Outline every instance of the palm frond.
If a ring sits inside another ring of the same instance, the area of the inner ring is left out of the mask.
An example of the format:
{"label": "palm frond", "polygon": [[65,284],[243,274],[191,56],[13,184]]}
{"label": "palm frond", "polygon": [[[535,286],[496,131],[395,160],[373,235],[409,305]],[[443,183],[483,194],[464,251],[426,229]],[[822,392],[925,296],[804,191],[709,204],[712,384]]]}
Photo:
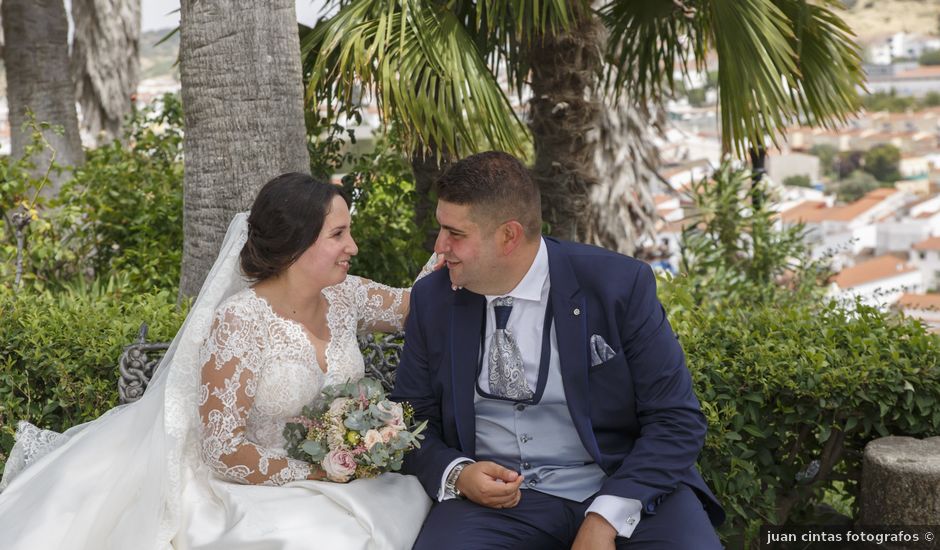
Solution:
{"label": "palm frond", "polygon": [[654,2],[623,0],[612,0],[599,9],[598,13],[609,33],[607,45],[607,71],[605,85],[616,99],[625,92],[641,105],[651,101],[659,101],[675,87],[674,77],[676,73],[685,74],[690,65],[700,66],[704,63],[709,32],[708,12],[693,6],[681,6],[674,2],[658,1]]}
{"label": "palm frond", "polygon": [[794,49],[797,55],[799,70],[799,87],[795,102],[799,109],[800,121],[810,125],[831,127],[837,122],[845,122],[848,115],[858,110],[860,103],[858,88],[864,88],[865,79],[859,47],[854,40],[855,36],[849,27],[829,6],[838,4],[830,1],[817,5],[801,0],[777,0],[778,7],[787,15],[794,27]]}
{"label": "palm frond", "polygon": [[794,41],[789,19],[769,0],[710,0],[710,25],[718,60],[718,81],[721,118],[722,148],[727,152],[733,151],[742,156],[750,146],[762,146],[768,134],[774,140],[777,130],[787,126],[795,113],[791,93],[798,85],[798,67],[792,46]]}
{"label": "palm frond", "polygon": [[413,147],[435,143],[460,155],[492,147],[521,154],[520,134],[525,135],[525,127],[512,110],[508,100],[478,51],[473,39],[453,13],[417,0],[388,1],[372,0],[347,4],[332,18],[318,26],[301,44],[303,57],[312,57],[307,95],[308,104],[324,100],[350,103],[358,85],[371,90],[377,101],[383,121],[397,123],[408,146]]}
{"label": "palm frond", "polygon": [[527,52],[537,47],[543,35],[561,32],[568,29],[579,13],[589,14],[589,0],[490,0],[468,1],[452,0],[447,6],[471,33],[479,50],[494,74],[505,74],[511,89],[521,95],[530,69]]}
{"label": "palm frond", "polygon": [[749,147],[761,147],[768,139],[774,142],[785,127],[796,121],[814,125],[831,126],[857,110],[859,101],[856,87],[863,85],[864,78],[858,48],[848,27],[829,7],[836,4],[834,0],[810,3],[806,0],[674,0],[670,2],[637,2],[629,0],[611,0],[599,12],[609,31],[607,85],[614,94],[629,93],[639,103],[660,100],[676,87],[675,74],[687,74],[690,66],[704,67],[708,52],[714,50],[718,60],[718,79],[723,151],[743,155]]}

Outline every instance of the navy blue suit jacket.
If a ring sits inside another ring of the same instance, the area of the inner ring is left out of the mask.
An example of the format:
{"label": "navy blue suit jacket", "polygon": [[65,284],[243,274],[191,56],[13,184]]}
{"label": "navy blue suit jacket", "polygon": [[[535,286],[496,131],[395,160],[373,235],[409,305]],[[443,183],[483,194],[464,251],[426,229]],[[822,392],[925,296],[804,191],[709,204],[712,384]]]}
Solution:
{"label": "navy blue suit jacket", "polygon": [[[584,447],[608,475],[599,493],[640,500],[646,513],[654,513],[658,503],[682,482],[695,489],[714,525],[724,520],[724,512],[694,466],[705,439],[706,423],[693,389],[684,354],[658,300],[654,275],[648,264],[599,248],[546,237],[554,318],[564,387],[570,413]],[[475,418],[473,401],[485,304],[485,297],[465,290],[453,291],[446,268],[426,276],[413,287],[405,341],[392,398],[411,402],[417,419],[430,422],[421,448],[408,454],[403,471],[417,476],[430,496],[436,500],[444,470],[455,458],[475,456]],[[601,365],[591,366],[590,337],[599,334],[617,354]]]}

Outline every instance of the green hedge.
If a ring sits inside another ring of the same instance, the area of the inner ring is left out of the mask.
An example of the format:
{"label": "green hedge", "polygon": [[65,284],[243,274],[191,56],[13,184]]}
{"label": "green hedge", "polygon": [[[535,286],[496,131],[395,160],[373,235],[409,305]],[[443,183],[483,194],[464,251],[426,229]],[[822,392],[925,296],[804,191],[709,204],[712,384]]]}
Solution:
{"label": "green hedge", "polygon": [[662,281],[660,295],[684,349],[710,429],[698,465],[728,511],[728,521],[720,532],[729,548],[753,546],[759,524],[830,524],[836,521],[851,521],[856,514],[861,455],[867,442],[884,434],[930,437],[940,434],[940,337],[929,333],[921,323],[855,302],[842,302],[828,295],[826,260],[812,261],[801,227],[778,229],[774,213],[764,206],[774,198],[764,183],[752,184],[751,174],[724,164],[710,177],[695,184],[690,199],[697,214],[682,236],[682,276]]}
{"label": "green hedge", "polygon": [[176,305],[176,294],[165,289],[149,295],[128,293],[113,281],[67,288],[57,293],[24,290],[17,295],[0,285],[0,472],[12,445],[16,421],[25,419],[39,426],[59,431],[94,418],[117,404],[118,358],[124,347],[135,339],[142,322],[150,324],[149,338],[154,341],[167,341],[175,334],[185,315]]}
{"label": "green hedge", "polygon": [[800,300],[770,303],[732,300],[704,307],[692,297],[689,278],[681,277],[661,284],[661,296],[685,351],[699,397],[709,423],[708,439],[698,464],[730,516],[722,531],[727,541],[755,533],[761,523],[779,524],[813,520],[814,507],[824,502],[827,495],[841,493],[848,500],[850,516],[855,514],[861,453],[870,439],[890,434],[924,437],[940,435],[940,338],[927,332],[919,322],[898,318],[857,303],[851,308],[826,299],[817,305]]}

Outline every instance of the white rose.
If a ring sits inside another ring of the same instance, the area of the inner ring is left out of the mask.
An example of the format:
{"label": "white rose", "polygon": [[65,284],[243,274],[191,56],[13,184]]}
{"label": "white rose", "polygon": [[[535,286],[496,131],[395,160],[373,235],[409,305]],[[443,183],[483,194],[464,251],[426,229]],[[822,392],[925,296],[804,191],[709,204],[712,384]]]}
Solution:
{"label": "white rose", "polygon": [[381,435],[383,442],[387,444],[396,436],[398,431],[396,428],[389,426],[384,426],[378,431]]}
{"label": "white rose", "polygon": [[403,417],[404,413],[402,405],[399,403],[388,401],[384,401],[376,405],[378,411],[389,418],[385,422],[386,425],[401,429],[405,428]]}
{"label": "white rose", "polygon": [[374,429],[369,429],[366,433],[363,441],[366,448],[370,450],[375,444],[384,442],[384,439],[382,435],[379,431]]}
{"label": "white rose", "polygon": [[348,405],[351,400],[348,398],[344,398],[340,397],[333,400],[328,410],[328,414],[335,417],[342,417],[345,413]]}
{"label": "white rose", "polygon": [[332,424],[327,430],[327,443],[329,448],[336,448],[343,447],[345,444],[346,429],[340,424]]}
{"label": "white rose", "polygon": [[340,449],[331,451],[325,456],[321,462],[322,467],[331,481],[342,483],[349,481],[356,470],[356,464],[353,455],[348,451]]}

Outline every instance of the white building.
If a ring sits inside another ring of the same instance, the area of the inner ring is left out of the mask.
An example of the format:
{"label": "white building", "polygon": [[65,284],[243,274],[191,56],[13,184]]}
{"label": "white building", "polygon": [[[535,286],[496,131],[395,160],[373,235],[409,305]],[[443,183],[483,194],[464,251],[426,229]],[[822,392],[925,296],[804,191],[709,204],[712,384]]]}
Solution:
{"label": "white building", "polygon": [[915,244],[931,237],[940,235],[940,195],[933,195],[905,206],[903,215],[897,215],[891,218],[883,220],[877,223],[877,242],[874,254],[879,255],[891,252],[909,252]]}
{"label": "white building", "polygon": [[889,77],[882,77],[870,76],[867,82],[867,87],[870,93],[888,93],[895,92],[898,96],[909,97],[922,97],[931,92],[940,91],[940,66],[922,66],[915,69],[899,72]]}
{"label": "white building", "polygon": [[767,175],[775,182],[782,185],[786,179],[792,176],[807,176],[812,184],[820,180],[820,159],[814,155],[795,152],[788,152],[786,153],[777,153],[768,155],[766,164],[767,168]]}
{"label": "white building", "polygon": [[845,205],[827,207],[819,202],[804,203],[780,214],[781,223],[787,224],[804,223],[807,231],[807,237],[813,248],[813,256],[819,258],[825,255],[839,255],[845,261],[867,249],[874,250],[877,246],[877,223],[895,216],[904,205],[913,200],[914,196],[894,189],[880,188],[870,192],[855,202]]}
{"label": "white building", "polygon": [[930,171],[931,164],[926,156],[911,154],[902,154],[899,163],[899,172],[903,178],[910,178],[925,177]]}
{"label": "white building", "polygon": [[940,237],[934,236],[914,244],[910,253],[910,260],[912,264],[918,268],[922,275],[923,280],[927,289],[935,289],[940,288]]}
{"label": "white building", "polygon": [[904,293],[923,293],[924,287],[921,271],[896,256],[885,255],[861,262],[838,273],[831,281],[833,293],[847,299],[859,297],[864,304],[881,307],[889,306],[897,302]]}
{"label": "white building", "polygon": [[905,293],[899,299],[896,306],[903,314],[911,318],[919,319],[928,327],[931,332],[940,333],[940,294],[933,293],[921,294]]}

